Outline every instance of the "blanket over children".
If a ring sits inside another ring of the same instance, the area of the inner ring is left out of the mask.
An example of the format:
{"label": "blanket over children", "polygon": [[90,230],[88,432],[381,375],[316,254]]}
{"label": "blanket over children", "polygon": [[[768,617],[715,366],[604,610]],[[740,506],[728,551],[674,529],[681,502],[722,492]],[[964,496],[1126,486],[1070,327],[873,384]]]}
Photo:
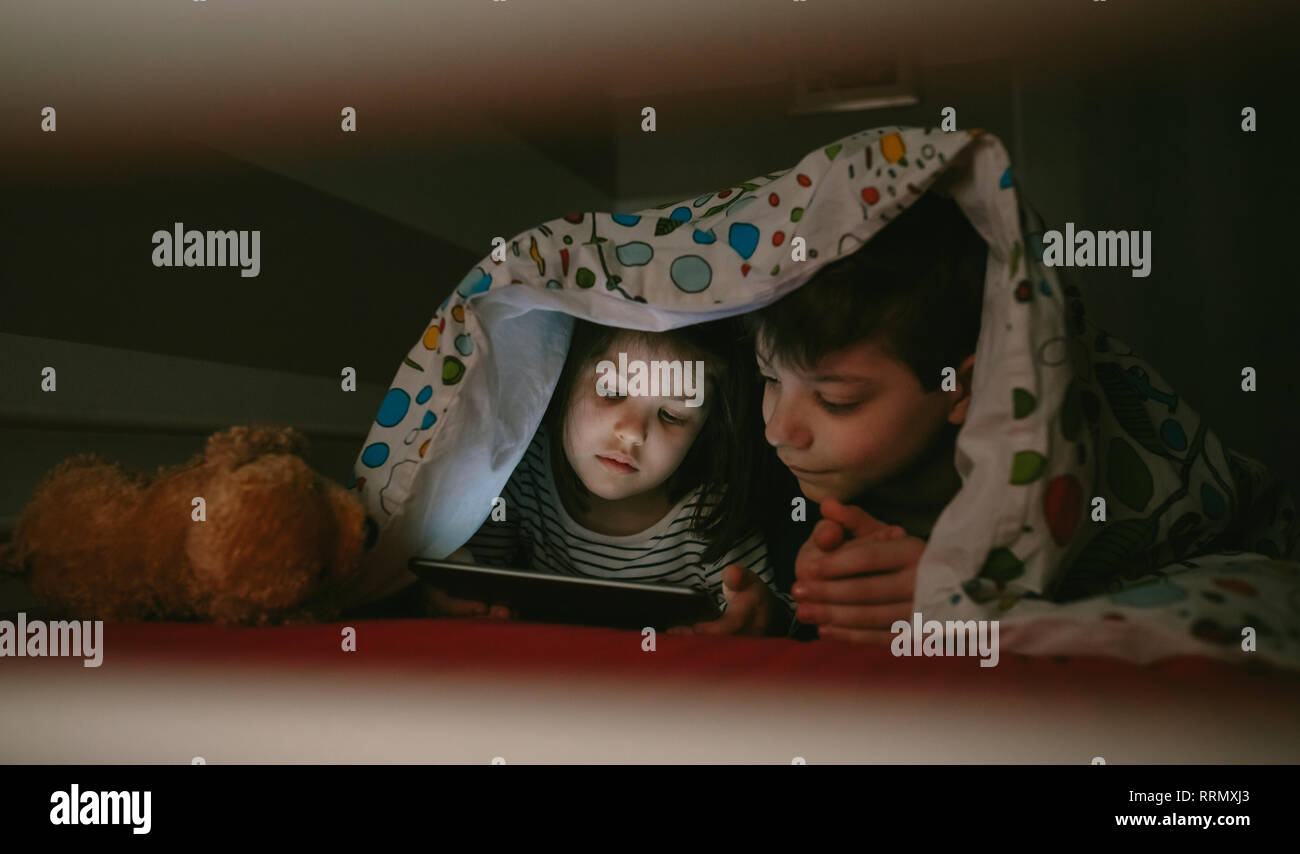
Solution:
{"label": "blanket over children", "polygon": [[800,287],[823,266],[861,247],[928,189],[952,197],[990,247],[970,409],[956,440],[956,466],[964,484],[937,520],[918,568],[914,607],[926,620],[998,619],[1003,652],[1116,656],[1139,663],[1185,653],[1300,668],[1300,528],[1290,496],[1260,463],[1229,450],[1155,369],[1086,319],[1081,294],[1042,262],[1044,223],[1021,201],[1004,146],[987,132],[888,127],[859,132],[812,151],[793,167],[637,214],[573,213],[519,234],[468,272],[437,311],[396,372],[349,480],[381,528],[379,547],[394,556],[392,573],[372,573],[352,594],[365,601],[410,582],[406,556],[445,557],[465,543],[485,520],[538,427],[565,358],[574,316],[606,325],[659,331],[755,310]]}

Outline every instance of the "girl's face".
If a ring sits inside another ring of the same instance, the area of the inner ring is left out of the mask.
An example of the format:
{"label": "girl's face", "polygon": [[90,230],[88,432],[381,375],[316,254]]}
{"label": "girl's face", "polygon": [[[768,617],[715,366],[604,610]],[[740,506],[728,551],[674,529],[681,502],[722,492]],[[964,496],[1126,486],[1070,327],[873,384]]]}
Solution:
{"label": "girl's face", "polygon": [[580,373],[565,416],[563,446],[568,462],[586,488],[601,499],[615,501],[661,489],[682,462],[705,423],[710,407],[710,395],[706,393],[699,407],[686,407],[684,396],[602,396],[596,392],[597,363],[606,359],[618,364],[618,353],[624,352],[629,363],[635,360],[672,359],[679,357],[674,352],[654,352],[638,339],[618,339],[602,354],[598,354]]}

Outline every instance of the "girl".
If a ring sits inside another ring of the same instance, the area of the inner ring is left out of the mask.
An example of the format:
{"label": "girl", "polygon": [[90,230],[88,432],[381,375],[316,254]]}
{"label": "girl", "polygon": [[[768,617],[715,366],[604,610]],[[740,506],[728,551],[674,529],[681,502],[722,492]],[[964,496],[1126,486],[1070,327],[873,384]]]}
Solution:
{"label": "girl", "polygon": [[[758,419],[756,385],[746,366],[752,363],[752,350],[737,319],[730,319],[659,333],[625,330],[576,321],[568,355],[541,426],[505,489],[506,521],[487,521],[466,546],[475,563],[524,567],[560,574],[692,586],[710,591],[723,611],[722,570],[734,563],[746,567],[771,587],[764,540],[754,528],[751,495]],[[704,377],[694,377],[704,394],[674,394],[672,388],[645,389],[630,381],[626,389],[610,381],[610,366],[666,360],[680,363],[685,378],[702,362]]]}

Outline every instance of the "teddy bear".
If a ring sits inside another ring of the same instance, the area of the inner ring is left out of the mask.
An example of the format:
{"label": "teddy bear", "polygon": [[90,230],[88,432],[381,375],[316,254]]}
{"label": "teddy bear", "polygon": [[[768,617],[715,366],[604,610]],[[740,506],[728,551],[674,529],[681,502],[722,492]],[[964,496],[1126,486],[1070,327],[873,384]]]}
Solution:
{"label": "teddy bear", "polygon": [[294,623],[329,618],[331,606],[314,604],[316,594],[354,573],[378,531],[356,495],[313,471],[302,459],[307,440],[292,427],[234,426],[209,436],[204,452],[182,465],[160,468],[155,476],[140,475],[90,453],[65,459],[43,478],[18,520],[7,554],[9,569],[24,575],[32,592],[62,618],[115,621],[164,620],[209,620],[227,624]]}

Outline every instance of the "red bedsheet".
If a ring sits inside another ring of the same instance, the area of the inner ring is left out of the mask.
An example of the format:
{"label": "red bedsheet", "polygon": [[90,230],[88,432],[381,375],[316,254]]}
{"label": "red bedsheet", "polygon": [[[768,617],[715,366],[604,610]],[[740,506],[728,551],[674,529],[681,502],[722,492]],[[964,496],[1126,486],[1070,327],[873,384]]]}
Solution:
{"label": "red bedsheet", "polygon": [[[1138,689],[1166,686],[1214,686],[1215,691],[1261,692],[1300,701],[1300,673],[1238,667],[1201,657],[1174,658],[1143,667],[1113,659],[1074,657],[1036,658],[1003,653],[996,667],[980,668],[977,658],[894,657],[887,648],[828,641],[801,642],[771,638],[657,635],[654,655],[642,651],[642,636],[636,632],[581,627],[472,619],[345,621],[317,626],[265,628],[231,628],[209,625],[169,623],[109,625],[105,628],[107,659],[199,664],[237,663],[241,667],[385,668],[609,675],[789,685],[814,684],[848,690],[947,684],[1009,686],[1028,691],[1047,691],[1055,687],[1126,684]],[[358,639],[356,652],[341,652],[343,626],[355,627]]]}
{"label": "red bedsheet", "polygon": [[[1145,667],[1099,658],[1028,658],[1003,652],[996,667],[980,668],[978,658],[895,658],[888,650],[829,641],[657,635],[655,652],[645,652],[638,632],[476,620],[362,620],[303,627],[242,628],[166,623],[105,626],[103,667],[83,668],[80,659],[8,659],[0,662],[7,691],[0,691],[0,762],[183,762],[202,755],[208,763],[375,762],[485,763],[500,755],[511,763],[788,763],[802,756],[810,763],[1088,763],[1097,755],[1108,762],[1300,762],[1300,678],[1286,672],[1258,672],[1202,658],[1175,659]],[[342,651],[344,626],[356,629],[356,652]]]}

